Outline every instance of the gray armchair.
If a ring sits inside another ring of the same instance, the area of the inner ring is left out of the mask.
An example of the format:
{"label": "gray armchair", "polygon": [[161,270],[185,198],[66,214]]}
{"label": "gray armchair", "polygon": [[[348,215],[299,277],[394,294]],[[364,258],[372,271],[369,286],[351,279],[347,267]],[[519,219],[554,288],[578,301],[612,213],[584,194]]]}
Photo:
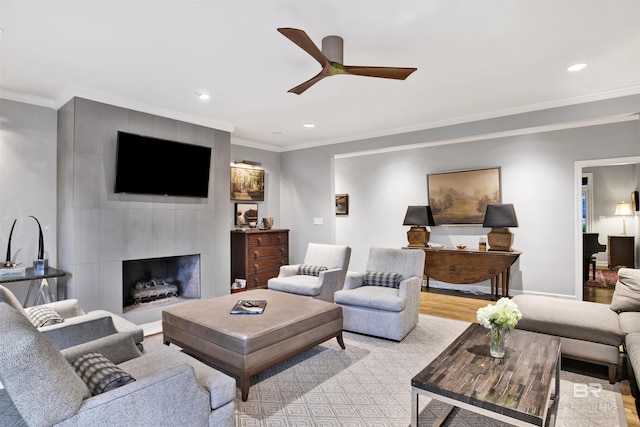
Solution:
{"label": "gray armchair", "polygon": [[334,294],[337,290],[342,289],[351,254],[351,247],[344,245],[333,245],[313,243],[309,243],[303,263],[291,265],[281,266],[278,277],[268,279],[268,288],[273,290],[306,296],[330,302],[334,302]]}
{"label": "gray armchair", "polygon": [[370,248],[369,256],[365,273],[347,272],[344,288],[334,294],[335,302],[343,307],[343,326],[344,330],[401,341],[417,324],[419,316],[419,306],[424,266],[425,254],[423,250],[407,249]]}
{"label": "gray armchair", "polygon": [[[28,426],[162,426],[182,425],[197,426],[235,426],[235,380],[175,349],[159,345],[143,355],[138,351],[129,335],[120,333],[61,351],[57,349],[19,311],[0,301],[0,343],[0,379],[15,407]],[[104,350],[103,355],[136,380],[100,394],[91,395],[88,386],[70,363],[86,350],[95,351]],[[114,350],[123,346],[123,342],[128,344],[127,350]]]}
{"label": "gray armchair", "polygon": [[[139,326],[113,313],[103,310],[96,310],[85,313],[75,298],[53,302],[39,306],[51,308],[62,318],[63,322],[40,327],[37,329],[51,340],[59,350],[107,336],[119,332],[129,333],[141,350],[144,336],[143,329]],[[27,310],[34,309],[30,307],[25,310],[12,292],[5,287],[0,285],[0,302],[5,302],[28,318]]]}

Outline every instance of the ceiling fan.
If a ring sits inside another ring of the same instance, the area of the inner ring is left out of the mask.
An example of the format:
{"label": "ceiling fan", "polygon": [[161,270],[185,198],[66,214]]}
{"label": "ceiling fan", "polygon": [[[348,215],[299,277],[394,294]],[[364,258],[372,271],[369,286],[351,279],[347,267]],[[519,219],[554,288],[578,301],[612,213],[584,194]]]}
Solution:
{"label": "ceiling fan", "polygon": [[325,37],[322,41],[322,50],[320,50],[303,30],[292,28],[278,28],[277,30],[304,50],[321,64],[322,69],[318,74],[307,81],[287,91],[299,95],[323,78],[339,74],[355,75],[403,80],[407,78],[410,74],[417,70],[416,68],[380,67],[358,66],[351,66],[343,65],[343,38],[334,35]]}

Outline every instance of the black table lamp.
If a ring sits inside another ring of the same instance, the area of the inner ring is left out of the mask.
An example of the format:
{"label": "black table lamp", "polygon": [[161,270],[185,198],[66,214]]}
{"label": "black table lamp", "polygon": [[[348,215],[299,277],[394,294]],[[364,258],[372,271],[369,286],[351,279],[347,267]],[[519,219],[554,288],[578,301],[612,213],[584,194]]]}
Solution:
{"label": "black table lamp", "polygon": [[486,209],[483,225],[483,227],[491,227],[492,229],[487,236],[487,241],[489,246],[489,250],[498,251],[510,251],[513,244],[514,236],[508,229],[508,227],[518,227],[518,223],[513,204],[504,204],[500,205],[488,205]]}
{"label": "black table lamp", "polygon": [[436,225],[431,210],[429,206],[408,206],[403,225],[410,225],[411,229],[407,232],[407,236],[409,243],[409,247],[425,247],[429,239],[430,233],[425,226],[429,225],[430,226]]}

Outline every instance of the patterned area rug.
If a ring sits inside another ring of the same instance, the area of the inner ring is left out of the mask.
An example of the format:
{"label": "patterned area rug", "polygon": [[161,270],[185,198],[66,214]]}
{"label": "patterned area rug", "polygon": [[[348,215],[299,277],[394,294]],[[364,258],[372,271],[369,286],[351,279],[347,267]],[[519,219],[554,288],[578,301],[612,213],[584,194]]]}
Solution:
{"label": "patterned area rug", "polygon": [[[247,402],[242,402],[238,388],[236,397],[237,426],[292,427],[321,426],[398,426],[407,427],[410,423],[411,397],[411,379],[442,351],[446,346],[468,326],[466,322],[421,315],[418,325],[401,343],[345,332],[344,337],[346,350],[341,349],[334,339],[253,376]],[[588,369],[571,369],[571,363],[563,363],[561,378],[561,395],[556,426],[627,426],[619,390],[606,381],[606,372],[593,365],[585,365]],[[464,410],[455,409],[444,425],[453,426],[503,426],[507,425]],[[443,405],[421,395],[419,426],[428,425],[443,411]],[[15,417],[6,393],[0,389],[0,426],[24,426]],[[162,344],[162,334],[145,338],[146,349]]]}
{"label": "patterned area rug", "polygon": [[[586,282],[584,286],[591,287],[609,289],[614,290],[618,277],[617,270],[596,269],[596,280],[591,279]],[[590,269],[589,277],[593,277]]]}

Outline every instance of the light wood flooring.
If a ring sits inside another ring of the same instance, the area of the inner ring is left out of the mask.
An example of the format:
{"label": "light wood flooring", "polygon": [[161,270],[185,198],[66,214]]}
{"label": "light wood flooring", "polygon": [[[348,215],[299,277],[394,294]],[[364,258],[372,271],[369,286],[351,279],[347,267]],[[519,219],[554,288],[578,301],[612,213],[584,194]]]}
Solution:
{"label": "light wood flooring", "polygon": [[[466,321],[471,322],[475,322],[477,309],[493,303],[487,296],[480,296],[464,293],[451,291],[430,289],[421,293],[420,309],[420,313],[441,317]],[[640,421],[637,410],[635,400],[631,394],[628,379],[620,382],[623,403],[628,425],[631,427],[640,427]],[[586,288],[584,294],[586,300],[609,304],[611,300],[611,296],[613,291],[604,289]]]}

